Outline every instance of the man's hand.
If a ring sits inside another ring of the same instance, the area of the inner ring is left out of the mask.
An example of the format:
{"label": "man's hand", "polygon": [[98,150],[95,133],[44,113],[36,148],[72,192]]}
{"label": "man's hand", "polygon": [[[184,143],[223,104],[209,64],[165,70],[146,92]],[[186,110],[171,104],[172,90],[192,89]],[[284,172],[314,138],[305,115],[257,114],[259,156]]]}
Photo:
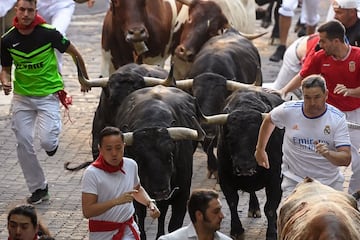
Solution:
{"label": "man's hand", "polygon": [[254,154],[254,155],[259,166],[261,166],[267,169],[269,169],[270,168],[268,159],[268,155],[267,155],[266,151],[262,150],[256,150]]}
{"label": "man's hand", "polygon": [[158,218],[160,216],[160,212],[155,203],[156,202],[150,201],[149,205],[148,206],[148,207],[150,211],[150,216],[153,218]]}
{"label": "man's hand", "polygon": [[129,203],[133,202],[134,198],[133,194],[138,192],[138,190],[131,190],[133,191],[126,192],[121,195],[117,198],[115,199],[116,203],[116,205],[120,205],[122,204]]}
{"label": "man's hand", "polygon": [[329,155],[329,151],[328,146],[324,143],[320,143],[317,141],[313,142],[315,143],[315,149],[316,153],[317,153],[325,157],[327,157]]}
{"label": "man's hand", "polygon": [[339,94],[344,96],[348,96],[349,94],[349,90],[345,85],[341,84],[337,84],[335,88],[334,87],[334,92],[335,94]]}

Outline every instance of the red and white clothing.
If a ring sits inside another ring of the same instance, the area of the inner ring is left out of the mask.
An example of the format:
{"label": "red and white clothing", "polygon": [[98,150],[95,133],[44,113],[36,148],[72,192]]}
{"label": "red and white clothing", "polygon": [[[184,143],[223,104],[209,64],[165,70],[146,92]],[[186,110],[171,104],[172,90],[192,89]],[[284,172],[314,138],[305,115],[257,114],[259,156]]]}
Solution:
{"label": "red and white clothing", "polygon": [[342,111],[352,111],[360,107],[360,98],[349,97],[345,97],[339,94],[333,94],[334,89],[337,84],[344,84],[348,88],[356,88],[360,86],[360,48],[351,46],[349,44],[349,51],[347,56],[341,60],[338,60],[331,56],[326,55],[325,51],[321,50],[315,53],[312,58],[310,64],[304,65],[299,75],[304,78],[312,74],[321,74],[325,78],[329,94],[327,102],[332,105],[336,107]]}
{"label": "red and white clothing", "polygon": [[[350,97],[345,97],[339,94],[334,94],[333,91],[337,83],[338,84],[343,84],[348,88],[355,88],[360,87],[360,48],[352,46],[349,46],[349,52],[343,59],[338,60],[331,56],[326,55],[325,51],[321,50],[315,53],[310,62],[310,63],[303,67],[300,73],[301,77],[305,77],[312,74],[320,74],[325,78],[328,90],[329,90],[328,98],[327,102],[344,112],[347,120],[351,122],[360,123],[360,98]],[[349,186],[349,193],[353,193],[359,189],[360,183],[360,156],[358,152],[360,145],[360,135],[358,130],[354,129],[349,129],[352,146],[351,152],[352,154],[352,161],[351,165],[353,174],[350,179]]]}
{"label": "red and white clothing", "polygon": [[[102,202],[119,197],[122,193],[130,191],[140,184],[140,181],[138,175],[138,166],[134,160],[124,157],[123,160],[123,166],[122,168],[125,174],[121,171],[110,173],[91,165],[86,169],[82,181],[82,192],[94,194],[98,196],[98,202]],[[133,217],[135,211],[133,203],[128,203],[124,204],[118,205],[98,216],[90,218],[90,220],[104,221],[120,223],[126,222]],[[89,232],[89,240],[107,240],[112,239],[113,236],[118,233],[118,229],[114,231],[94,232]],[[129,227],[126,227],[123,238],[121,239],[135,239],[134,235]],[[132,225],[140,235],[137,224],[133,221]]]}

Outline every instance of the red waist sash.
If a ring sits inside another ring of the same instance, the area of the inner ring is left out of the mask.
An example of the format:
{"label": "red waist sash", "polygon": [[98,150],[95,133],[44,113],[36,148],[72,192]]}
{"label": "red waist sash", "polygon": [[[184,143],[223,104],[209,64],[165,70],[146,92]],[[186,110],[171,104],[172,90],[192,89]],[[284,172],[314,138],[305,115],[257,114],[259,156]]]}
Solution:
{"label": "red waist sash", "polygon": [[133,222],[133,217],[130,218],[130,219],[125,222],[115,222],[107,221],[93,220],[89,219],[89,231],[92,232],[102,232],[118,230],[118,232],[113,236],[112,240],[121,240],[123,237],[126,225],[127,226],[129,226],[136,240],[140,240],[140,238],[136,230],[132,224]]}

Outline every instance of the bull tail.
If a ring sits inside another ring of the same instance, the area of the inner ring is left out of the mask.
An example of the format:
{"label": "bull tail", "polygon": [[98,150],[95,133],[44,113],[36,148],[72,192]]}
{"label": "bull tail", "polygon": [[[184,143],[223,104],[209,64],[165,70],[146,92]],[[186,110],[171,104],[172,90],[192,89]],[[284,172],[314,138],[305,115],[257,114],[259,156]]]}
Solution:
{"label": "bull tail", "polygon": [[68,166],[72,163],[68,162],[64,163],[64,168],[69,171],[78,171],[85,168],[91,164],[93,163],[93,161],[90,161],[82,163],[81,164],[75,167],[70,167]]}

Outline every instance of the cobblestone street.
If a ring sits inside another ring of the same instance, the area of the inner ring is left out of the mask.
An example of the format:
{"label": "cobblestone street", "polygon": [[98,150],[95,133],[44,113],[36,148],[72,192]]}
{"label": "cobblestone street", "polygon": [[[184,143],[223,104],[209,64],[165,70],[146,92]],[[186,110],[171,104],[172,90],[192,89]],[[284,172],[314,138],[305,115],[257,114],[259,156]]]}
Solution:
{"label": "cobblestone street", "polygon": [[[48,226],[54,237],[58,240],[72,239],[76,240],[88,239],[87,220],[83,218],[81,210],[81,195],[80,184],[83,171],[73,172],[64,171],[64,163],[70,161],[75,164],[91,160],[91,132],[93,115],[97,105],[101,89],[94,88],[88,93],[84,94],[80,92],[80,86],[78,82],[76,68],[69,55],[65,55],[64,59],[63,76],[67,92],[73,97],[73,104],[70,108],[70,119],[64,114],[63,119],[63,126],[59,148],[55,156],[49,158],[40,147],[39,141],[36,141],[36,149],[49,184],[50,201],[41,204],[36,206],[42,219]],[[17,204],[25,203],[25,198],[29,195],[20,166],[17,161],[16,150],[16,140],[11,128],[9,111],[11,96],[5,96],[1,91],[0,96],[0,151],[1,157],[0,180],[0,239],[7,239],[6,219],[8,211]],[[98,77],[100,69],[101,55],[101,36],[102,22],[105,15],[104,12],[88,14],[83,6],[78,6],[77,12],[73,17],[67,36],[83,55],[90,78]],[[247,213],[249,194],[240,192],[239,213],[246,232],[246,239],[255,240],[264,240],[267,222],[262,209],[262,217],[256,219],[248,218]],[[276,48],[268,44],[270,33],[254,41],[262,56],[263,73],[265,82],[270,82],[274,80],[282,63],[269,62],[268,57]],[[194,155],[194,174],[191,188],[204,187],[215,187],[215,179],[207,179],[206,160],[205,155],[199,148]],[[221,195],[224,212],[226,216],[223,222],[221,231],[228,235],[230,231],[230,214],[224,197]],[[147,218],[146,225],[148,239],[153,240],[156,234],[157,222]],[[259,191],[258,196],[263,209],[265,201],[264,191]],[[184,225],[189,223],[190,219],[186,216]],[[346,169],[347,179],[350,173]],[[258,32],[265,31],[259,28]],[[272,25],[267,31],[271,31]]]}

